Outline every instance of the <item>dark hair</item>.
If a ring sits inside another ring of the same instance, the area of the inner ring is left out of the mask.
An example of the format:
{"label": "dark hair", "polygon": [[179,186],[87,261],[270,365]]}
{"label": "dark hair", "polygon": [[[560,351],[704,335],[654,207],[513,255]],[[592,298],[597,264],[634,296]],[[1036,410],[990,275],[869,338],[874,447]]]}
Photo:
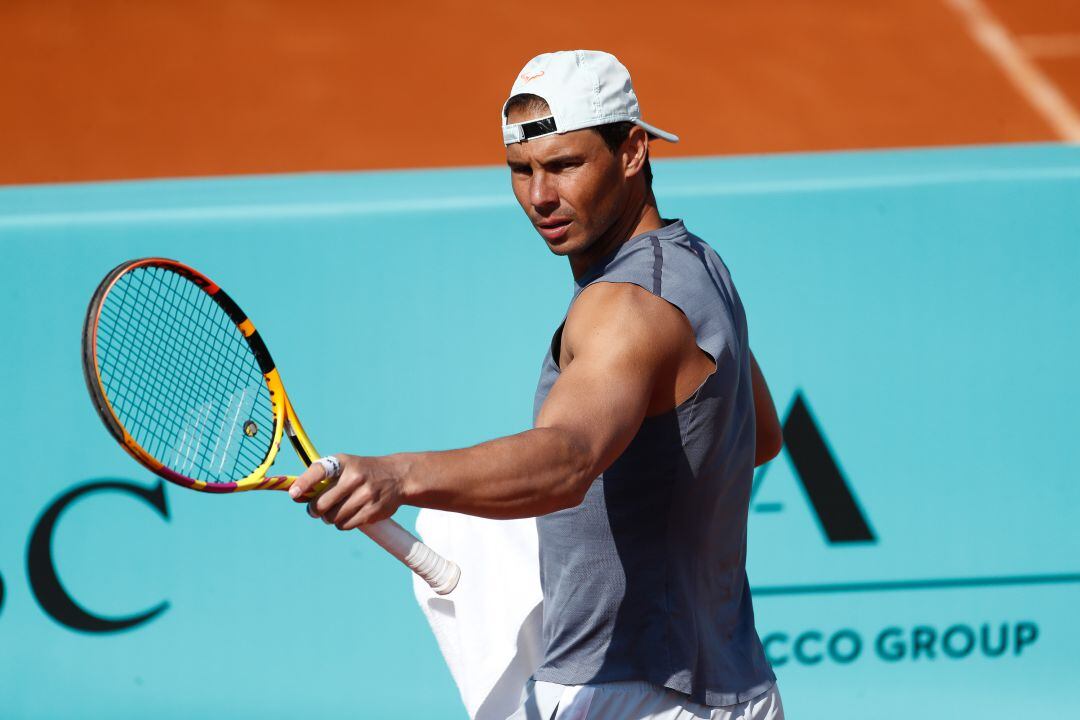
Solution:
{"label": "dark hair", "polygon": [[[626,121],[606,124],[590,128],[598,133],[612,154],[616,153],[627,138],[635,125],[631,122]],[[544,98],[533,94],[519,94],[512,97],[506,104],[505,115],[509,116],[512,112],[517,111],[529,114],[550,113],[550,106]],[[653,176],[647,150],[643,170],[647,188],[651,190]]]}
{"label": "dark hair", "polygon": [[[596,126],[591,128],[599,134],[608,148],[613,154],[617,153],[622,144],[628,137],[633,127],[635,127],[634,123],[625,121]],[[652,182],[652,172],[647,150],[643,170],[647,188],[651,190]]]}

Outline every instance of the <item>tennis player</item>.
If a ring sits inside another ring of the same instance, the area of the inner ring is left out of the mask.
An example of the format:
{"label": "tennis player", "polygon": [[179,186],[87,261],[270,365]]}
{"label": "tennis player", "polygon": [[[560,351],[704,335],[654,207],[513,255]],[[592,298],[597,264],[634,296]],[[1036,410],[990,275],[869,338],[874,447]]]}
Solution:
{"label": "tennis player", "polygon": [[[627,69],[612,55],[592,50],[540,54],[522,69],[503,108],[503,136],[513,191],[525,214],[553,253],[567,258],[575,283],[572,301],[544,359],[535,400],[534,429],[462,450],[372,457],[337,455],[342,469],[336,483],[309,505],[309,513],[345,531],[392,515],[401,503],[493,518],[537,517],[543,609],[544,656],[513,719],[588,718],[613,719],[783,718],[782,702],[756,630],[745,569],[747,516],[753,469],[780,452],[780,427],[767,386],[750,351],[744,307],[721,257],[680,220],[662,219],[652,188],[649,139],[677,142],[678,138],[643,121]],[[324,477],[327,463],[315,463],[292,488],[295,499]]]}

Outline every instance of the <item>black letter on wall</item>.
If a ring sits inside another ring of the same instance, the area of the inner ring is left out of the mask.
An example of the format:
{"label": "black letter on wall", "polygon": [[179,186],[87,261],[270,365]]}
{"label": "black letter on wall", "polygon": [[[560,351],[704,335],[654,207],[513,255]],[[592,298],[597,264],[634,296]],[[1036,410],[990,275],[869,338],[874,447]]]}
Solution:
{"label": "black letter on wall", "polygon": [[782,430],[786,450],[804,487],[824,531],[830,543],[875,542],[875,537],[867,522],[809,410],[801,393],[797,393]]}
{"label": "black letter on wall", "polygon": [[129,629],[153,619],[168,607],[168,602],[164,601],[147,611],[136,615],[118,618],[100,617],[85,610],[67,593],[59,579],[53,561],[51,544],[55,527],[59,517],[67,507],[83,496],[100,491],[118,491],[134,496],[154,508],[162,518],[169,520],[162,480],[155,488],[147,489],[129,482],[115,481],[96,481],[77,486],[56,499],[40,516],[32,532],[27,554],[27,568],[31,589],[42,609],[60,624],[72,629],[90,633],[106,633]]}

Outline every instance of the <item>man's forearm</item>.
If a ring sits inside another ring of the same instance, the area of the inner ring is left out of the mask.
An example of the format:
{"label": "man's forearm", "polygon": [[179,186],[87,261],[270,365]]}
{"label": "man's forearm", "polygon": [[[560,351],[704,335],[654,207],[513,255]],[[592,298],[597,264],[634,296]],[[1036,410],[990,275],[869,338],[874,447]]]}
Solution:
{"label": "man's forearm", "polygon": [[406,453],[391,456],[402,481],[403,499],[406,504],[501,519],[538,516],[576,505],[580,502],[592,479],[593,469],[587,450],[575,442],[570,432],[555,428],[537,428],[517,434],[497,439],[468,448],[440,452]]}

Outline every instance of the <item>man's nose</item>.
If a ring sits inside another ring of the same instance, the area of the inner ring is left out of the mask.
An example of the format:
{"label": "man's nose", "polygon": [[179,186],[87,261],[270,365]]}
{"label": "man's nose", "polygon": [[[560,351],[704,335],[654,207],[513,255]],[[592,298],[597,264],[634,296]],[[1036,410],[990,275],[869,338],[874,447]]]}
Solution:
{"label": "man's nose", "polygon": [[555,187],[553,180],[547,173],[541,172],[537,172],[532,176],[530,187],[530,203],[538,210],[550,209],[557,206],[559,202],[558,194]]}

